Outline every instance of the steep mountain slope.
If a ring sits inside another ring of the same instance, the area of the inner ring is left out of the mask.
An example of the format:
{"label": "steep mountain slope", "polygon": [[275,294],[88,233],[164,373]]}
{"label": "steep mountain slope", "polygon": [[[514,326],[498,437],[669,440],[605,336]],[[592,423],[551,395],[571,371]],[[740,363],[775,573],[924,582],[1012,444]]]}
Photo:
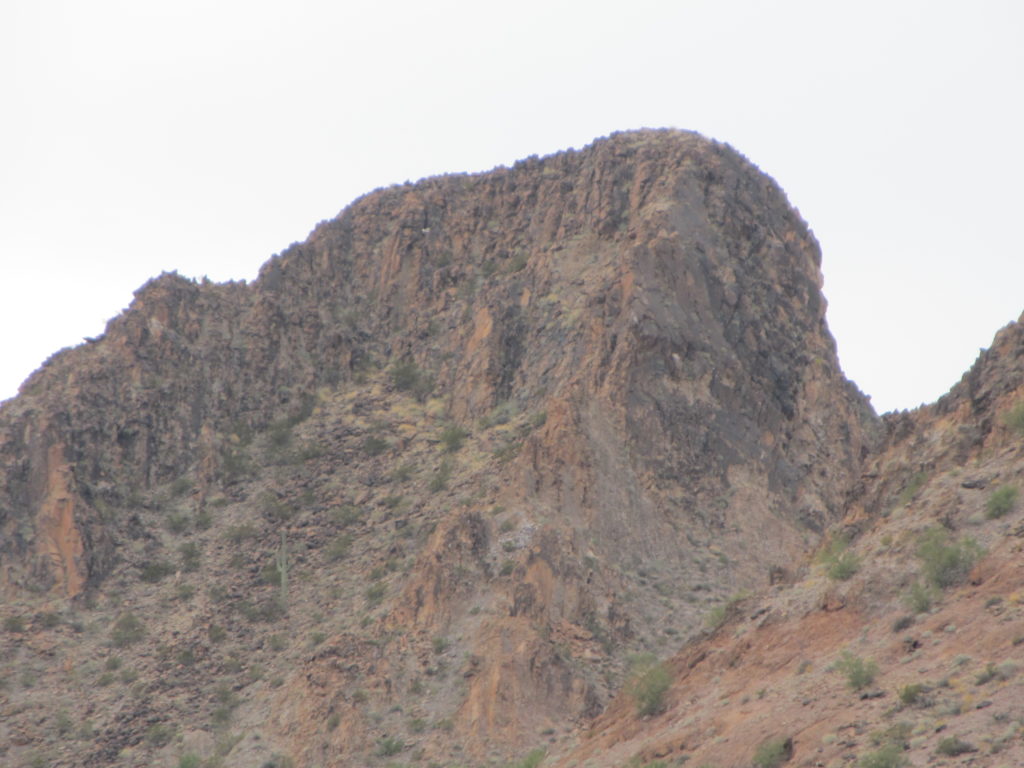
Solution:
{"label": "steep mountain slope", "polygon": [[735,604],[708,635],[688,645],[668,663],[673,686],[664,693],[665,711],[639,719],[633,697],[623,695],[556,764],[597,766],[698,764],[719,766],[772,765],[831,766],[969,765],[1014,766],[1024,764],[1024,693],[1020,678],[1024,656],[1024,512],[1018,499],[1024,468],[1024,317],[1001,331],[959,384],[934,405],[886,417],[887,440],[865,465],[863,481],[844,518],[830,533],[847,546],[827,548],[805,567],[796,583],[769,589]]}
{"label": "steep mountain slope", "polygon": [[[620,693],[631,655],[673,653],[729,595],[768,588],[797,605],[821,603],[797,567],[831,526],[863,538],[884,504],[930,462],[955,466],[978,454],[1000,428],[990,413],[994,375],[981,373],[928,412],[881,422],[841,373],[825,323],[817,244],[776,185],[730,148],[681,131],[646,131],[612,136],[588,147],[473,176],[450,176],[370,193],[264,266],[255,283],[218,285],[165,275],[147,284],[99,340],[54,356],[0,412],[0,583],[4,596],[2,745],[11,764],[150,765],[194,755],[215,764],[355,765],[390,761],[469,765],[507,759],[542,743],[570,764],[624,754],[651,723],[634,718]],[[859,575],[822,601],[851,606],[853,588],[889,590]],[[578,740],[593,718],[611,741]]]}

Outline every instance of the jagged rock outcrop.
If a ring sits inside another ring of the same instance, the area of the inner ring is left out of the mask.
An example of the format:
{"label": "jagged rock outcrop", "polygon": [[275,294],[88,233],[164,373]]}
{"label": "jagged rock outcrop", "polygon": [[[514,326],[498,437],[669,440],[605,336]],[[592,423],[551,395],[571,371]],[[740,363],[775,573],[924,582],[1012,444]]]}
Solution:
{"label": "jagged rock outcrop", "polygon": [[[101,595],[109,578],[127,590],[125,574],[167,547],[141,522],[169,503],[185,505],[220,535],[204,539],[218,559],[210,574],[234,580],[223,542],[251,514],[261,547],[285,527],[314,587],[293,586],[292,600],[354,619],[282,681],[267,729],[303,759],[345,765],[367,753],[383,727],[360,708],[368,698],[384,709],[438,670],[430,651],[454,637],[466,660],[459,686],[440,681],[428,711],[447,726],[422,739],[424,754],[441,756],[455,739],[469,755],[511,754],[527,735],[596,715],[618,688],[626,654],[694,633],[709,605],[735,590],[760,587],[799,560],[859,493],[863,460],[883,432],[867,401],[843,378],[826,324],[818,245],[776,184],[731,148],[682,131],[644,131],[614,135],[585,148],[471,176],[446,176],[371,193],[267,263],[253,284],[214,284],[165,275],[147,284],[99,340],[53,357],[0,412],[0,585],[8,594]],[[346,573],[322,548],[341,526],[328,512],[346,506],[384,510],[348,535],[347,547],[394,588],[361,602],[359,574]],[[184,611],[196,627],[222,624],[219,603],[266,619],[236,582],[216,600]],[[436,432],[445,423],[471,431],[469,449],[438,456]],[[284,460],[294,427],[318,447]],[[385,494],[389,478],[412,475],[417,493]],[[192,495],[180,502],[170,489],[180,480]],[[289,461],[303,462],[292,478],[278,470]],[[207,516],[215,500],[225,521]],[[263,583],[254,561],[251,590]]]}

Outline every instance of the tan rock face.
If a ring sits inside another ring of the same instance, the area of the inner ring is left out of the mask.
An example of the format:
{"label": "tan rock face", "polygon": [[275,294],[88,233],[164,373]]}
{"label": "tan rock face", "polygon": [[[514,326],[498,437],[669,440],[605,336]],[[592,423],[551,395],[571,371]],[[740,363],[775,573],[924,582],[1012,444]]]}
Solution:
{"label": "tan rock face", "polygon": [[[99,341],[56,355],[0,413],[0,549],[9,590],[38,586],[72,596],[87,588],[102,594],[104,580],[158,545],[124,521],[157,510],[178,478],[188,478],[193,512],[204,513],[215,496],[234,509],[274,510],[301,491],[302,525],[288,523],[315,561],[329,527],[321,510],[341,503],[401,510],[390,528],[365,524],[351,544],[363,562],[406,563],[363,639],[354,624],[308,657],[276,692],[272,732],[308,760],[342,765],[384,738],[358,701],[397,707],[402,684],[440,674],[429,649],[439,637],[459,647],[459,683],[437,682],[446,728],[424,738],[423,754],[440,756],[456,739],[473,758],[514,753],[532,734],[593,717],[617,690],[628,653],[677,642],[698,628],[711,603],[787,570],[844,514],[880,425],[864,399],[842,376],[825,322],[818,245],[777,186],[732,149],[689,133],[647,131],[613,136],[578,152],[529,159],[485,175],[442,177],[371,193],[265,265],[252,285],[197,283],[169,274],[149,282]],[[291,424],[320,443],[296,481],[278,471]],[[423,477],[455,473],[398,500],[377,490],[401,467],[415,464]],[[469,450],[439,455],[436,435],[450,422],[471,431]],[[311,719],[337,717],[326,744],[313,745]],[[401,363],[416,380],[409,389],[387,374]],[[403,541],[399,526],[422,526],[423,535]],[[252,437],[267,448],[263,459],[249,455]],[[388,435],[382,446],[369,450],[374,428]]]}

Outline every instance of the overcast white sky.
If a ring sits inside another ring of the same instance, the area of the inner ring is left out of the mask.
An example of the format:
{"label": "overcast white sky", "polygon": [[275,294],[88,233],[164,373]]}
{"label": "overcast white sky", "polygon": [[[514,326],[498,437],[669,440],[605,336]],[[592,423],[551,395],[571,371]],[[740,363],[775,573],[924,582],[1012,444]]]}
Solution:
{"label": "overcast white sky", "polygon": [[781,184],[822,242],[830,322],[845,372],[870,396],[879,412],[933,400],[956,382],[997,330],[1024,311],[1024,251],[1019,230],[1024,216],[1024,4],[1018,0],[859,0],[724,0],[541,2],[246,0],[3,0],[0,10],[0,397],[5,399],[51,352],[98,334],[145,280],[165,270],[220,280],[255,277],[260,264],[360,195],[380,186],[444,172],[483,170],[527,156],[578,147],[614,130],[663,126],[694,129],[734,145]]}

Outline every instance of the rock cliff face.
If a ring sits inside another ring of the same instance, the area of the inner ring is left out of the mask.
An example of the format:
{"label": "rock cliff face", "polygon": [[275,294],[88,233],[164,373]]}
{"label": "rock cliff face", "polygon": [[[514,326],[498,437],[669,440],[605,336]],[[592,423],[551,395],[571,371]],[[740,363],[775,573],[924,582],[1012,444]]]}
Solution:
{"label": "rock cliff face", "polygon": [[[787,579],[824,531],[881,490],[860,478],[865,462],[894,449],[864,398],[843,378],[826,324],[818,245],[777,185],[732,149],[681,131],[617,134],[588,147],[473,176],[449,176],[371,193],[267,263],[254,283],[221,285],[164,275],[145,285],[99,340],[54,356],[0,413],[0,585],[13,607],[70,598],[108,617],[148,614],[151,636],[165,637],[152,658],[138,661],[174,712],[163,719],[119,698],[93,741],[92,765],[170,747],[146,736],[155,723],[176,722],[187,747],[217,752],[208,724],[190,720],[188,697],[245,651],[280,674],[232,683],[235,727],[262,730],[263,742],[230,746],[221,759],[250,762],[272,747],[304,764],[355,765],[369,754],[414,749],[425,759],[483,759],[514,754],[533,739],[597,716],[622,685],[624,659],[636,651],[666,652],[698,629],[708,608],[735,592]],[[276,637],[311,631],[317,642],[264,660]],[[159,671],[188,650],[184,683],[168,688]],[[209,592],[181,601],[182,572]],[[951,451],[972,453],[980,437],[967,428]],[[227,633],[231,654],[217,646],[211,626]],[[935,418],[971,407],[942,401]],[[177,570],[175,594],[164,577]]]}

